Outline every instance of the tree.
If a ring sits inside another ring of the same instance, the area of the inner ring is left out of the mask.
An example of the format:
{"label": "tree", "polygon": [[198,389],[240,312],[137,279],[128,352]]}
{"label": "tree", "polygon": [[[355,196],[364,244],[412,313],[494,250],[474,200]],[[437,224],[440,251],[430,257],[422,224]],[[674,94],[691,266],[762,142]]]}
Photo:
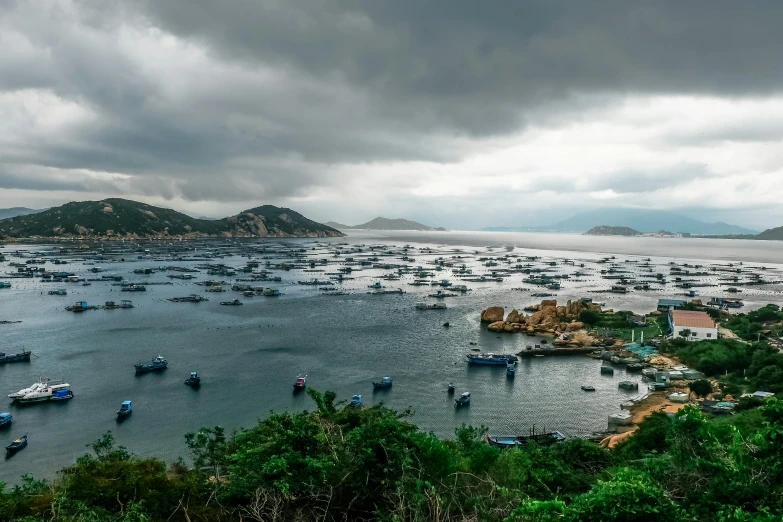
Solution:
{"label": "tree", "polygon": [[689,384],[689,388],[691,393],[695,393],[699,397],[705,397],[712,392],[712,384],[708,380],[704,379],[700,379],[694,381]]}
{"label": "tree", "polygon": [[688,339],[691,335],[691,333],[692,333],[690,329],[684,329],[680,331],[678,335],[684,339]]}
{"label": "tree", "polygon": [[601,319],[601,315],[599,312],[592,310],[585,310],[580,313],[579,317],[580,321],[588,325],[593,326],[599,323]]}

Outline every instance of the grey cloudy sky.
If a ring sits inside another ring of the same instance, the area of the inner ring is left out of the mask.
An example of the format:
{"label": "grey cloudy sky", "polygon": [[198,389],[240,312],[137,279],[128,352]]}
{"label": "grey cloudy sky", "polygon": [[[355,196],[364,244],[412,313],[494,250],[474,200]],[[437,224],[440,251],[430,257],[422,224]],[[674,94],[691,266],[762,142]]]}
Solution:
{"label": "grey cloudy sky", "polygon": [[455,228],[547,224],[588,208],[626,206],[672,209],[698,217],[760,228],[783,225],[783,30],[783,2],[722,0],[637,2],[627,0],[555,1],[396,0],[392,1],[292,0],[128,0],[0,0],[0,206],[42,207],[109,196],[129,197],[199,215],[221,216],[264,203],[289,206],[315,219],[357,223],[379,215],[410,218]]}

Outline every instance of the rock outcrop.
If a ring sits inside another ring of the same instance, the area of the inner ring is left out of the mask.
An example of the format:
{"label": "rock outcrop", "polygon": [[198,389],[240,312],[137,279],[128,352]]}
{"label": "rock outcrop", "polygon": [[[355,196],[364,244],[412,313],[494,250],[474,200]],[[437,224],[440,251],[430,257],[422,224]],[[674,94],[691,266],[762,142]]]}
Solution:
{"label": "rock outcrop", "polygon": [[505,313],[504,307],[494,306],[495,307],[490,307],[482,311],[481,316],[481,322],[485,322],[492,323],[499,321],[503,321]]}
{"label": "rock outcrop", "polygon": [[535,312],[530,315],[526,315],[514,309],[504,318],[504,308],[497,306],[488,308],[481,313],[481,322],[489,323],[488,330],[495,332],[538,334],[558,336],[557,346],[583,346],[593,344],[597,342],[584,331],[584,325],[579,319],[580,314],[586,310],[602,311],[600,306],[582,301],[569,301],[564,305],[558,306],[556,300],[544,300],[540,303],[524,309]]}

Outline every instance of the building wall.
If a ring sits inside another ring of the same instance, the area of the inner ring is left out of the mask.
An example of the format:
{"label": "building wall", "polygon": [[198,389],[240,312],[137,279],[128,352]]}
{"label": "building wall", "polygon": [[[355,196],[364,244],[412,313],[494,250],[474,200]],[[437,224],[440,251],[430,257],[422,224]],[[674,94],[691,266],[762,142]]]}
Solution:
{"label": "building wall", "polygon": [[673,336],[675,339],[680,338],[680,331],[687,329],[691,331],[691,335],[686,340],[693,341],[698,341],[718,338],[718,332],[717,327],[713,328],[707,328],[687,327],[676,325],[673,326]]}

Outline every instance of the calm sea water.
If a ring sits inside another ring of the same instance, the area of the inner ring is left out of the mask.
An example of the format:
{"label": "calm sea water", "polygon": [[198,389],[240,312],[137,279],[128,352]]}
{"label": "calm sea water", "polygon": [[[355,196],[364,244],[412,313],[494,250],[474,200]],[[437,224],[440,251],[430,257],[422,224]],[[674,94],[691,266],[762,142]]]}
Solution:
{"label": "calm sea water", "polygon": [[[0,325],[3,352],[31,349],[36,356],[31,363],[0,366],[0,393],[7,394],[28,386],[41,376],[67,379],[76,395],[72,401],[21,407],[0,401],[0,410],[14,413],[12,429],[0,431],[2,443],[28,431],[31,445],[11,459],[0,461],[0,480],[14,483],[23,472],[48,477],[86,451],[84,447],[109,429],[131,451],[172,461],[186,454],[183,434],[203,426],[249,427],[273,411],[312,409],[309,396],[291,394],[295,376],[307,373],[309,387],[335,391],[343,401],[362,393],[365,404],[383,403],[395,408],[413,410],[412,420],[424,429],[449,437],[460,424],[486,425],[494,433],[523,433],[530,429],[557,429],[575,437],[606,429],[607,415],[638,393],[618,390],[617,381],[638,378],[617,367],[614,377],[599,376],[600,362],[584,357],[546,357],[521,360],[515,379],[506,379],[504,368],[470,367],[463,360],[473,340],[482,351],[514,353],[539,340],[521,335],[498,336],[481,327],[478,313],[489,305],[521,308],[540,300],[529,295],[538,289],[517,290],[524,276],[516,275],[503,283],[465,283],[473,289],[467,296],[448,299],[447,311],[418,311],[413,306],[433,289],[408,286],[412,276],[383,284],[404,289],[407,294],[378,296],[365,293],[384,270],[363,270],[342,286],[350,295],[326,297],[314,287],[296,286],[295,281],[326,277],[325,273],[282,272],[281,298],[243,297],[236,293],[206,294],[212,300],[200,304],[168,302],[165,298],[205,292],[191,282],[147,287],[147,293],[121,293],[107,282],[84,287],[41,283],[31,280],[12,280],[13,288],[0,291],[0,320],[22,320],[19,324]],[[290,240],[285,243],[318,249],[318,257],[327,257],[329,249],[317,244],[411,245],[436,249],[432,254],[412,253],[419,265],[431,259],[480,251],[482,256],[505,255],[512,245],[514,255],[538,255],[544,260],[575,260],[594,273],[564,282],[558,301],[590,295],[610,308],[649,312],[659,297],[672,297],[674,288],[623,295],[589,293],[609,286],[595,271],[603,254],[615,254],[618,262],[648,257],[663,270],[671,261],[726,264],[726,260],[765,265],[768,279],[783,279],[783,243],[684,239],[591,238],[567,235],[459,232],[441,233],[352,233],[350,237],[317,243],[312,240]],[[140,277],[131,273],[134,268],[168,265],[191,266],[200,263],[144,261],[101,264],[109,271],[136,282],[169,281],[164,273]],[[136,307],[129,310],[97,310],[73,315],[63,307],[79,299],[95,304],[131,298]],[[783,300],[780,285],[770,285],[743,292],[749,308]],[[170,367],[163,373],[134,376],[133,364],[160,354],[168,358]],[[456,410],[445,386],[450,381],[472,394],[472,406]],[[394,378],[393,390],[373,393],[371,381],[387,374]],[[134,413],[119,425],[114,413],[123,400],[133,400]],[[200,391],[182,384],[191,370],[198,370],[204,380]],[[87,276],[90,266],[77,261],[62,268]],[[50,248],[46,246],[6,245],[2,252]],[[231,266],[243,266],[248,259],[238,257],[215,260]],[[478,273],[488,272],[475,257],[464,261]],[[240,307],[219,306],[219,302],[237,297],[245,303]],[[699,289],[700,296],[721,295],[719,286]],[[47,290],[68,287],[68,296],[48,296]],[[587,395],[579,387],[588,382],[598,390]],[[435,278],[457,280],[445,271]],[[198,279],[230,279],[197,274]],[[0,262],[0,274],[11,270]]]}

